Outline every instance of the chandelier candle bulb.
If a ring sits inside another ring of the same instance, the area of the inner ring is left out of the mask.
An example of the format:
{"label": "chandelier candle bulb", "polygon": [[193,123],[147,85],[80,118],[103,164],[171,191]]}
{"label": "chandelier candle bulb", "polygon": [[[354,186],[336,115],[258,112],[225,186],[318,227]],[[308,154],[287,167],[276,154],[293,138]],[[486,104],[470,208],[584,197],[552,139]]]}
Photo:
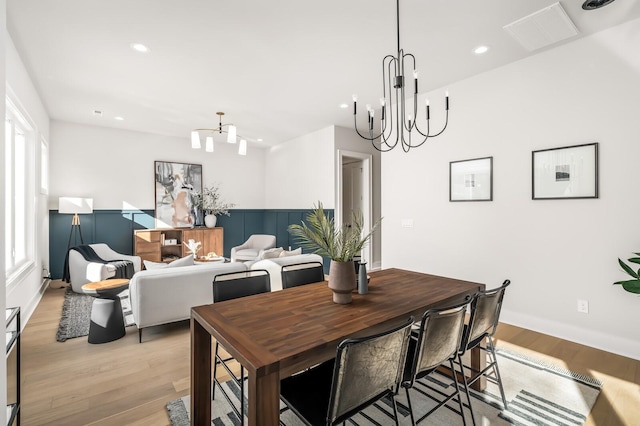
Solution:
{"label": "chandelier candle bulb", "polygon": [[418,92],[418,76],[419,72],[416,70],[413,71],[414,83],[414,94],[417,94]]}
{"label": "chandelier candle bulb", "polygon": [[449,95],[448,91],[445,92],[446,100],[446,109],[448,112],[449,108]]}
{"label": "chandelier candle bulb", "polygon": [[213,137],[211,136],[207,136],[206,139],[206,149],[205,147],[206,152],[214,152],[214,148]]}

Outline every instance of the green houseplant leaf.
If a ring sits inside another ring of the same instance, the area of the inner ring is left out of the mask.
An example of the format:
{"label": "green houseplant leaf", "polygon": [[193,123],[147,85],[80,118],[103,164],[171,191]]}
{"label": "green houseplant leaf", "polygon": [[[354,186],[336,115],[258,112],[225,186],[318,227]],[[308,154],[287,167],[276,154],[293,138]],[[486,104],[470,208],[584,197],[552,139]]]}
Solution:
{"label": "green houseplant leaf", "polygon": [[622,285],[623,288],[628,292],[634,293],[636,294],[640,294],[640,280],[628,280],[626,281],[620,281],[613,284],[616,285]]}
{"label": "green houseplant leaf", "polygon": [[620,259],[618,259],[620,265],[626,273],[634,278],[639,279],[638,274],[625,263]]}

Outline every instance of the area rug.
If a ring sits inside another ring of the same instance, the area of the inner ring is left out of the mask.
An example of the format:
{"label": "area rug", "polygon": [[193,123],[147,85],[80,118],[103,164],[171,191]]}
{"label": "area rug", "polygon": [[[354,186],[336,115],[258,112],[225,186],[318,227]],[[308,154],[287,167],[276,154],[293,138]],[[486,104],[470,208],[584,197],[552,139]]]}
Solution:
{"label": "area rug", "polygon": [[[486,391],[480,392],[472,391],[472,401],[477,425],[583,425],[602,388],[602,383],[594,378],[576,374],[570,371],[509,351],[498,349],[498,361],[509,409],[503,410],[499,391],[496,386],[488,382]],[[393,424],[391,402],[382,401],[364,410],[353,418],[351,424],[369,424],[371,418],[383,425]],[[212,425],[241,425],[224,398],[221,396],[212,401]],[[190,396],[187,396],[167,403],[166,407],[173,426],[189,425]],[[421,423],[421,425],[449,425],[462,423],[460,416],[454,410],[458,404],[453,404],[451,409],[448,405],[440,408]],[[427,412],[435,403],[412,390],[411,399],[417,418]],[[409,413],[406,407],[406,398],[402,389],[397,398],[401,426],[411,424]],[[287,426],[298,426],[304,424],[296,416],[281,403],[281,423]],[[428,379],[431,386],[441,386],[443,391],[448,392],[449,380],[443,377],[440,379],[436,376]],[[236,405],[239,398],[239,389],[234,381],[223,383],[236,398]]]}
{"label": "area rug", "polygon": [[[62,310],[62,314],[56,336],[57,342],[63,342],[69,339],[89,335],[89,330],[92,304],[95,299],[92,295],[74,293],[69,285],[66,289]],[[126,327],[134,324],[129,297],[129,290],[126,289],[118,295],[121,300],[122,308]]]}

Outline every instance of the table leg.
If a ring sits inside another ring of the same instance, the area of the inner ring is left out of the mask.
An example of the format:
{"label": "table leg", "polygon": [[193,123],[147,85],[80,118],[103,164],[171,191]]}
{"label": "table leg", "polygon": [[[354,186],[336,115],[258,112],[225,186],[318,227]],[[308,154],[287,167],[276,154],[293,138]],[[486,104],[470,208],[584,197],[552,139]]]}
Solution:
{"label": "table leg", "polygon": [[211,424],[211,362],[212,358],[211,349],[211,335],[195,320],[191,317],[191,382],[190,417],[191,425],[202,425]]}
{"label": "table leg", "polygon": [[[477,347],[470,350],[470,365],[473,370],[478,371],[482,371],[486,366],[486,357],[483,351]],[[486,387],[486,379],[484,375],[483,375],[471,385],[471,388],[477,391],[483,391]]]}
{"label": "table leg", "polygon": [[277,426],[279,422],[280,387],[279,370],[274,369],[269,372],[265,369],[261,369],[256,373],[249,371],[248,394],[248,416],[249,426]]}

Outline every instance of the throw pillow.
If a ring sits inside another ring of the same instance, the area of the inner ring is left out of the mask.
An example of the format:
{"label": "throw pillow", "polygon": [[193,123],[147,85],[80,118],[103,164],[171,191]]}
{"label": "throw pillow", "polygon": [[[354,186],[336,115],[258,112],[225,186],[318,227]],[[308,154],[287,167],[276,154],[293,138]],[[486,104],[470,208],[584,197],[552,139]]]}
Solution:
{"label": "throw pillow", "polygon": [[259,257],[261,259],[263,259],[278,258],[283,251],[283,247],[279,247],[277,248],[273,248],[265,250],[262,251]]}
{"label": "throw pillow", "polygon": [[166,263],[149,261],[150,260],[143,260],[144,265],[146,270],[159,269],[164,268],[168,265]]}
{"label": "throw pillow", "polygon": [[191,255],[178,259],[170,263],[165,266],[169,268],[174,267],[178,267],[185,266],[194,265],[194,256],[192,253]]}
{"label": "throw pillow", "polygon": [[302,253],[302,249],[301,247],[290,251],[284,250],[280,253],[279,257],[286,257],[290,256],[301,255]]}

